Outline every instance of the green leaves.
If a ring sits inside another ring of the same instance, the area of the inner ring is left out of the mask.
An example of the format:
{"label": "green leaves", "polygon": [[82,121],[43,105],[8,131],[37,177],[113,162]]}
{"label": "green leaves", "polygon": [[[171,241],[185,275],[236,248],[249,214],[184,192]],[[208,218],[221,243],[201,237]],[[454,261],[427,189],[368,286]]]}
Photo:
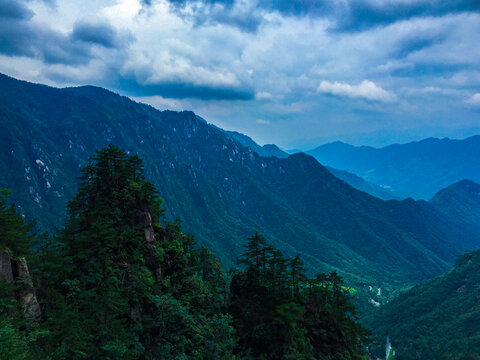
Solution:
{"label": "green leaves", "polygon": [[14,205],[8,206],[4,199],[12,193],[10,190],[0,189],[0,250],[9,250],[13,256],[18,257],[24,256],[30,254],[33,238],[32,230],[34,225],[33,223],[27,224],[24,219],[15,209]]}
{"label": "green leaves", "polygon": [[311,279],[306,276],[304,267],[299,255],[291,259],[285,258],[257,233],[249,239],[239,263],[246,265],[246,269],[238,273],[233,277],[230,288],[230,303],[229,310],[239,337],[236,352],[240,355],[252,354],[255,358],[278,359],[301,359],[326,358],[331,355],[333,359],[342,354],[347,359],[353,359],[363,354],[363,345],[368,342],[368,334],[352,317],[355,310],[349,301],[349,292],[342,288],[343,281],[334,271],[330,274],[318,274],[316,278]]}
{"label": "green leaves", "polygon": [[[39,255],[46,260],[42,270],[47,273],[57,270],[53,277],[43,277],[44,285],[49,291],[44,299],[48,324],[53,334],[43,346],[56,359],[85,357],[95,359],[169,359],[196,358],[229,359],[233,346],[232,329],[229,324],[230,318],[221,312],[222,297],[220,281],[223,277],[220,266],[212,254],[205,250],[196,250],[192,238],[182,233],[179,223],[160,225],[163,221],[161,203],[153,186],[144,178],[142,160],[110,145],[107,149],[100,150],[83,171],[78,193],[69,204],[69,217],[65,228],[60,235],[56,246],[42,248]],[[68,322],[68,328],[61,326]]]}

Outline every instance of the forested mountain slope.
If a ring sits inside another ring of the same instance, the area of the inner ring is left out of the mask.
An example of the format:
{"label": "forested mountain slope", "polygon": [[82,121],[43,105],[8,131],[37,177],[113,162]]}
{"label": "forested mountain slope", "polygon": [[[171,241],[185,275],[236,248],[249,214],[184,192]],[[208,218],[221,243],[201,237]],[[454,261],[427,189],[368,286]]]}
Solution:
{"label": "forested mountain slope", "polygon": [[[422,359],[480,359],[480,310],[479,306],[480,294],[480,251],[465,254],[458,258],[454,268],[445,274],[429,282],[414,287],[386,305],[373,312],[363,322],[373,330],[379,343],[383,344],[388,335],[396,354],[395,359],[401,360]],[[378,355],[384,354],[383,348],[378,350]]]}
{"label": "forested mountain slope", "polygon": [[480,185],[472,181],[467,180],[463,180],[439,191],[429,202],[436,207],[436,208],[455,221],[462,223],[465,227],[474,229],[474,231],[480,228]]}
{"label": "forested mountain slope", "polygon": [[327,166],[327,169],[335,176],[340,179],[344,181],[351,186],[359,190],[367,193],[375,197],[385,200],[392,200],[397,198],[393,193],[385,189],[378,185],[366,181],[362,178],[354,174],[344,170],[340,170]]}
{"label": "forested mountain slope", "polygon": [[429,138],[421,141],[404,144],[396,144],[380,148],[365,146],[357,147],[340,142],[336,142],[320,146],[307,152],[324,165],[351,172],[368,181],[386,188],[396,195],[404,198],[409,197],[428,200],[441,189],[464,179],[480,182],[480,136],[473,136],[463,140]]}
{"label": "forested mountain slope", "polygon": [[[351,186],[359,190],[384,200],[390,200],[396,198],[391,192],[375,184],[366,181],[354,174],[344,170],[340,170],[330,167],[326,168],[336,177],[344,181]],[[225,133],[229,135],[234,139],[238,141],[244,146],[249,147],[262,157],[274,156],[280,158],[285,158],[290,155],[273,144],[268,144],[261,146],[248,136],[234,131],[225,131]],[[292,153],[297,153],[301,151],[295,151]]]}
{"label": "forested mountain slope", "polygon": [[159,111],[149,106],[137,103],[103,89],[89,86],[77,88],[58,89],[20,81],[0,75],[0,187],[14,189],[14,201],[21,206],[20,211],[30,218],[37,218],[42,228],[62,227],[65,203],[74,193],[77,184],[73,181],[94,150],[112,143],[145,159],[146,177],[152,181],[164,198],[168,218],[179,218],[185,221],[185,231],[195,234],[198,241],[216,253],[224,264],[230,265],[241,251],[241,244],[246,237],[258,230],[274,245],[289,255],[300,252],[308,268],[317,271],[339,270],[350,282],[402,283],[412,282],[435,276],[446,270],[458,254],[478,247],[478,235],[452,221],[429,203],[412,201],[383,201],[353,188],[335,177],[312,157],[304,154],[296,154],[284,159],[260,156],[252,150],[190,112]]}

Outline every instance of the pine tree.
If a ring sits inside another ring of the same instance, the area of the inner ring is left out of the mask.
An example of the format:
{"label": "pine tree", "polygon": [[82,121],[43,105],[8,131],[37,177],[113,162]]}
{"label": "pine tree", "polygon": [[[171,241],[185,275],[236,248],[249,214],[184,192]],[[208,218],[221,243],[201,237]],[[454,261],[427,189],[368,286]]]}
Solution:
{"label": "pine tree", "polygon": [[[43,348],[56,359],[90,358],[95,359],[147,359],[208,358],[208,354],[218,352],[218,359],[229,358],[233,344],[229,317],[221,312],[221,307],[215,300],[222,296],[217,284],[222,272],[212,256],[206,261],[204,279],[199,276],[199,254],[196,250],[192,237],[182,233],[179,223],[165,223],[161,202],[153,186],[144,178],[142,161],[111,145],[99,152],[83,170],[78,192],[69,205],[66,226],[53,245],[42,249],[41,253],[47,260],[43,272],[53,277],[43,279],[47,293],[44,302],[52,335]],[[58,251],[56,258],[61,265],[51,263]],[[216,337],[224,340],[215,342]]]}

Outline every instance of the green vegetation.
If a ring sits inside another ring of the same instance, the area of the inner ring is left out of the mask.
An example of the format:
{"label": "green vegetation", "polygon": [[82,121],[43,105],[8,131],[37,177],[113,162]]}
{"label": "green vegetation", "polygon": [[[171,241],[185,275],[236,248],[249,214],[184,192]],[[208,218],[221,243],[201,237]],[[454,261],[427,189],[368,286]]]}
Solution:
{"label": "green vegetation", "polygon": [[[368,340],[368,332],[358,324],[349,294],[338,274],[320,274],[312,279],[307,277],[300,257],[286,258],[258,234],[251,237],[239,262],[243,268],[226,275],[212,253],[206,247],[196,247],[192,237],[183,233],[177,222],[167,222],[154,186],[145,179],[142,160],[110,145],[97,153],[83,169],[77,194],[68,205],[68,216],[63,230],[48,238],[37,239],[14,209],[0,202],[0,235],[1,256],[0,289],[0,359],[255,359],[364,359],[364,346]],[[23,260],[16,261],[18,255],[27,255],[30,275],[20,276],[20,263],[28,275],[28,269]],[[11,277],[7,267],[16,269]],[[35,241],[36,251],[29,250]]]}
{"label": "green vegetation", "polygon": [[336,271],[356,289],[373,284],[383,287],[388,284],[397,288],[439,275],[450,267],[458,255],[477,246],[478,231],[464,226],[427,203],[411,201],[382,201],[357,190],[336,178],[314,159],[304,154],[296,154],[286,158],[262,157],[223,131],[208,124],[191,112],[159,111],[99,88],[89,87],[58,89],[19,81],[0,75],[0,172],[0,187],[14,189],[11,201],[15,202],[18,212],[37,222],[39,228],[54,233],[65,222],[67,201],[75,195],[81,168],[88,164],[88,158],[97,148],[106,147],[111,142],[145,160],[145,174],[165,198],[165,220],[182,219],[184,232],[195,234],[195,240],[215,253],[222,265],[230,268],[241,253],[244,240],[259,229],[269,242],[290,258],[300,252],[309,274]]}
{"label": "green vegetation", "polygon": [[[479,291],[480,275],[480,251],[463,254],[457,261],[453,269],[441,276],[424,284],[416,286],[409,290],[402,293],[394,300],[365,316],[362,321],[366,326],[374,330],[375,338],[379,344],[383,344],[383,340],[388,336],[396,352],[395,359],[399,360],[424,359],[480,359],[480,309],[479,305],[480,295]],[[378,356],[385,352],[380,345],[376,355]]]}

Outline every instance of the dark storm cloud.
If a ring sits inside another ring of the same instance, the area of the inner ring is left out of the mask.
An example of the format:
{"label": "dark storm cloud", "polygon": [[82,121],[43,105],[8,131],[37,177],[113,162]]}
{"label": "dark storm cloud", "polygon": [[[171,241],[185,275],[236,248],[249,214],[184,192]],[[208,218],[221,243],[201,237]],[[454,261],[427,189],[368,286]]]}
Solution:
{"label": "dark storm cloud", "polygon": [[77,41],[94,44],[108,48],[120,48],[132,40],[132,36],[126,35],[123,36],[119,34],[114,27],[107,23],[90,23],[81,21],[75,23],[73,31],[71,35],[72,40]]}
{"label": "dark storm cloud", "polygon": [[152,96],[156,95],[171,98],[183,99],[186,98],[192,98],[206,100],[250,100],[254,98],[254,94],[252,90],[247,88],[241,88],[218,86],[198,85],[186,82],[173,82],[169,81],[152,84],[141,84],[133,77],[125,77],[119,79],[115,85],[117,87],[123,91],[127,92],[134,96]]}

